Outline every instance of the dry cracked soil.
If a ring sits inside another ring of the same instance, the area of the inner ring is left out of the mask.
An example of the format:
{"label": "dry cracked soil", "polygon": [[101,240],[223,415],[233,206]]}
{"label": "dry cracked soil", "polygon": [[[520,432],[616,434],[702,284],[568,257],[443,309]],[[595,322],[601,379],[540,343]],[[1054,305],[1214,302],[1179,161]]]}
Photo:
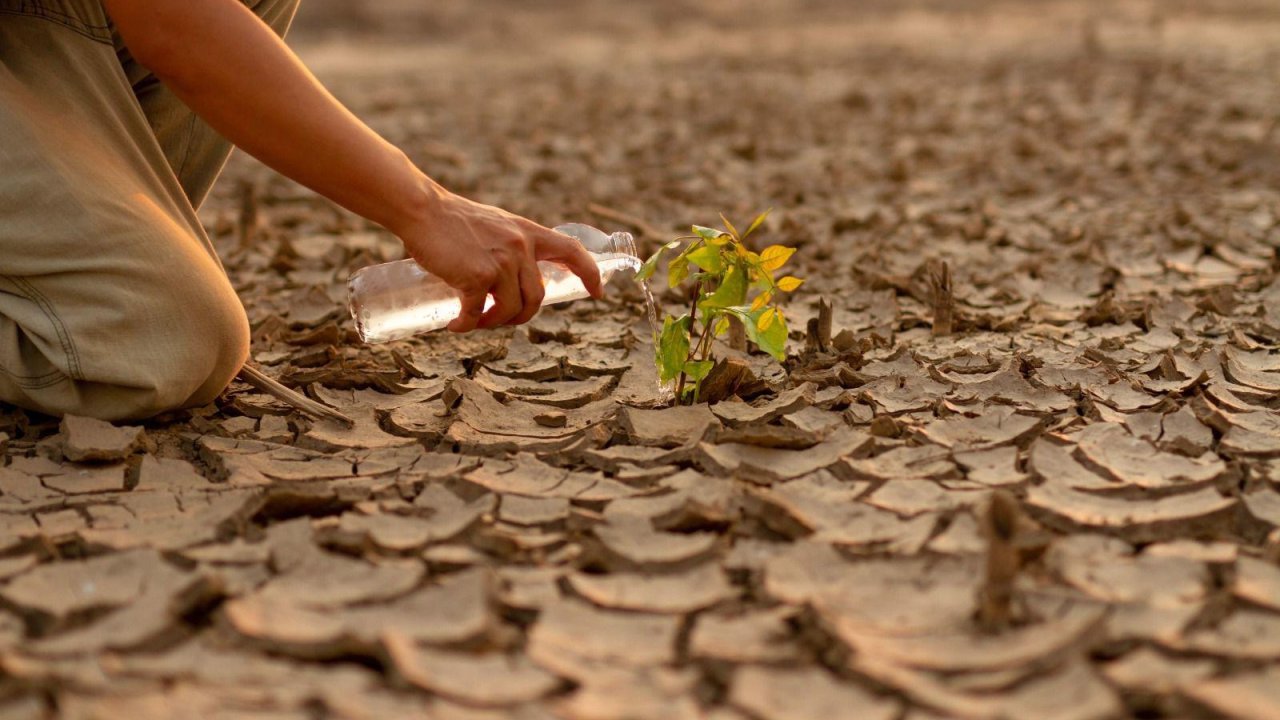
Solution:
{"label": "dry cracked soil", "polygon": [[[401,256],[395,239],[238,155],[202,215],[252,318],[255,367],[355,422],[319,419],[237,382],[215,405],[129,427],[0,411],[0,717],[91,719],[775,720],[985,718],[1280,717],[1280,92],[1280,12],[1272,2],[900,2],[665,0],[647,3],[317,2],[302,9],[294,43],[335,93],[448,187],[551,223],[576,220],[633,232],[649,250],[688,227],[775,207],[759,242],[795,245],[804,287],[784,306],[794,329],[787,363],[721,347],[745,371],[731,400],[667,408],[656,388],[650,336],[635,285],[615,282],[605,299],[546,310],[526,328],[361,346],[343,308],[350,271]],[[687,299],[669,290],[659,300],[673,311]]]}

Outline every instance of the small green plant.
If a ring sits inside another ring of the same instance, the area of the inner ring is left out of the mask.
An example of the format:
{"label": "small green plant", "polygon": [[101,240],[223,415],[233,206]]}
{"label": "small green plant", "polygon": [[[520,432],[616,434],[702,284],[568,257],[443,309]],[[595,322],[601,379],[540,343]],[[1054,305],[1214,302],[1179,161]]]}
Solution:
{"label": "small green plant", "polygon": [[689,312],[676,317],[665,316],[655,349],[656,361],[663,384],[676,380],[677,402],[697,402],[702,382],[716,365],[712,350],[713,339],[729,332],[732,318],[741,322],[747,339],[782,363],[785,358],[785,346],[788,334],[785,318],[777,303],[780,292],[794,292],[804,281],[790,275],[774,278],[795,252],[795,248],[772,245],[757,253],[747,249],[743,241],[761,226],[768,214],[760,213],[742,234],[721,214],[725,230],[693,225],[693,235],[678,238],[665,245],[646,261],[639,272],[639,280],[646,280],[653,275],[663,254],[687,244],[668,264],[668,283],[673,288],[689,282],[693,284]]}

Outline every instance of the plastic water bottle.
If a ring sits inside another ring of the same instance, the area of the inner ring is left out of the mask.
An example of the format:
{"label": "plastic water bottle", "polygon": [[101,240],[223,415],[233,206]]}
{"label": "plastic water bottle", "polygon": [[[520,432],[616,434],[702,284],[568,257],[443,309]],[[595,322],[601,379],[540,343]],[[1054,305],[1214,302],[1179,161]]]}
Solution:
{"label": "plastic water bottle", "polygon": [[[461,302],[456,290],[425,270],[413,258],[364,268],[352,275],[348,283],[350,311],[361,339],[367,343],[384,343],[443,328],[461,313]],[[603,284],[620,271],[637,271],[641,265],[632,235],[625,232],[608,234],[584,224],[565,224],[553,229],[577,239],[595,258]],[[550,262],[538,262],[545,289],[543,305],[590,297],[580,278],[564,266]],[[490,296],[484,306],[487,311],[494,300]]]}

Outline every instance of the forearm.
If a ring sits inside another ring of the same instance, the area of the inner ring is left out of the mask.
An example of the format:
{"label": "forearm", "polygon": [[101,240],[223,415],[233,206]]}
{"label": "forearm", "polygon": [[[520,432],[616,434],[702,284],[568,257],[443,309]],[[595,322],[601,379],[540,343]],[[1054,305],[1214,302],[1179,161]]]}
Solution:
{"label": "forearm", "polygon": [[376,134],[328,93],[280,39],[237,0],[154,0],[146,3],[104,0],[128,47],[169,89],[219,133],[263,163],[354,212],[396,231],[417,221],[442,190],[422,174],[401,151]]}
{"label": "forearm", "polygon": [[[592,257],[577,242],[527,219],[449,193],[421,173],[404,154],[367,127],[331,96],[266,25],[236,0],[102,0],[132,55],[216,131],[272,168],[397,234],[412,257],[459,292],[463,313],[449,325],[455,332],[528,321],[538,309],[545,294],[536,261],[558,262],[572,269],[595,297],[601,295],[600,275]],[[495,300],[491,309],[483,310],[489,296]]]}

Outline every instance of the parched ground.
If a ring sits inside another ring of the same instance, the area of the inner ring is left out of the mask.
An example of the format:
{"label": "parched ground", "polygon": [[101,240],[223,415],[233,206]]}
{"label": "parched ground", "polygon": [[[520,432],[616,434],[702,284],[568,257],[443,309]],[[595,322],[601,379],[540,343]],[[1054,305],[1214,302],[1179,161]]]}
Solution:
{"label": "parched ground", "polygon": [[[313,418],[239,383],[216,405],[123,430],[0,409],[0,718],[145,719],[152,718],[566,720],[1280,717],[1280,84],[1280,12],[1272,2],[757,2],[533,3],[478,1],[320,4],[303,10],[296,44],[335,92],[449,187],[552,224],[572,219],[634,232],[650,249],[690,225],[776,208],[759,241],[792,244],[805,285],[786,306],[794,334],[786,368],[753,354],[740,399],[689,408],[662,408],[638,289],[622,280],[605,299],[546,311],[525,329],[363,347],[342,307],[351,270],[398,256],[396,241],[238,156],[203,214],[254,322],[254,362],[268,374],[355,419],[355,428]],[[817,321],[819,298],[832,303],[830,337]]]}

